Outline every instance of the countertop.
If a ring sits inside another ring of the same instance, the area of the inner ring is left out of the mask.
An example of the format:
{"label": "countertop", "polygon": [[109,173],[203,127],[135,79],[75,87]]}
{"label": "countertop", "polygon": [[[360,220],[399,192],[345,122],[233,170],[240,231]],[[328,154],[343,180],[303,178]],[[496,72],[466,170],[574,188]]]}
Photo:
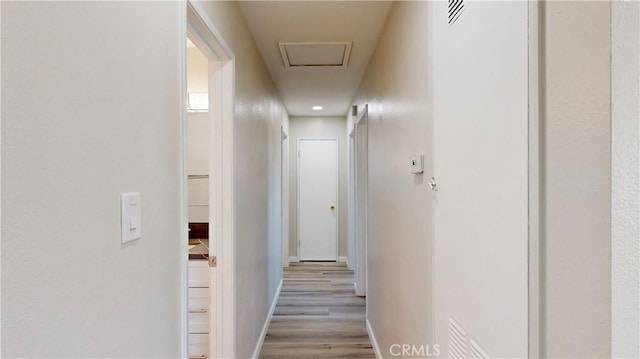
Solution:
{"label": "countertop", "polygon": [[209,250],[208,246],[209,242],[208,239],[189,239],[189,259],[192,260],[200,259],[207,260],[208,258]]}

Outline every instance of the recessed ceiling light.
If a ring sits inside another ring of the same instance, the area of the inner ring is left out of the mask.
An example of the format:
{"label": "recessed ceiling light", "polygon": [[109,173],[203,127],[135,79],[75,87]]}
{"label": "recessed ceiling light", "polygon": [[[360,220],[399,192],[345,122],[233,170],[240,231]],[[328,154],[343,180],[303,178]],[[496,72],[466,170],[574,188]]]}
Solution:
{"label": "recessed ceiling light", "polygon": [[324,108],[321,106],[313,106],[312,109],[315,110],[321,110]]}

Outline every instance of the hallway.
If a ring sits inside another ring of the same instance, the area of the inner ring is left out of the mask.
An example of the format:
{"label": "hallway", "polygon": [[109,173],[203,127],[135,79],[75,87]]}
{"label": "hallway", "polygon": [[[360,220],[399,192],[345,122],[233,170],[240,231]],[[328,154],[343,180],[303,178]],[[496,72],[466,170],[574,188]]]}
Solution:
{"label": "hallway", "polygon": [[345,263],[323,262],[307,262],[305,263],[292,263],[290,267],[284,269],[282,290],[259,358],[375,358],[366,330],[365,323],[365,298],[355,296],[353,288],[353,271],[347,269]]}
{"label": "hallway", "polygon": [[[26,1],[0,1],[2,30],[1,235],[0,357],[15,358],[390,358],[394,357],[551,358],[640,358],[640,1],[316,1]],[[189,274],[189,230],[201,226],[208,258]],[[312,175],[310,157],[325,159],[338,174]],[[305,151],[307,140],[337,142],[323,156]],[[200,68],[202,86],[190,87],[189,71]],[[187,57],[194,45],[203,55],[197,65]],[[322,191],[319,184],[335,183],[338,191]],[[193,159],[195,149],[207,156]]]}

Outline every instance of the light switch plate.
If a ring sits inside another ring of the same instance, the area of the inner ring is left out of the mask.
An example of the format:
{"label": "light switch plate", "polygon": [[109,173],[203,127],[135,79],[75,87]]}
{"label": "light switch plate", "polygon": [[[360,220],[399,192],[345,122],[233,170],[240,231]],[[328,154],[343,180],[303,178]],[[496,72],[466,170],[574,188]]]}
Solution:
{"label": "light switch plate", "polygon": [[410,156],[409,161],[410,168],[410,172],[414,174],[420,174],[424,172],[424,155],[422,154],[415,154]]}
{"label": "light switch plate", "polygon": [[121,194],[121,227],[122,233],[121,242],[124,243],[141,238],[142,229],[141,212],[141,197],[139,192],[132,193],[125,193]]}

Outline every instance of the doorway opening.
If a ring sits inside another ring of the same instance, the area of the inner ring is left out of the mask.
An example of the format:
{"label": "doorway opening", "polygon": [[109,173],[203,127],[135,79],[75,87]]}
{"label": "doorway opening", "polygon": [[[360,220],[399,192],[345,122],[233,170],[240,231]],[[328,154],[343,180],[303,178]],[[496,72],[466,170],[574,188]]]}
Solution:
{"label": "doorway opening", "polygon": [[[288,215],[289,263],[297,263],[303,261],[325,261],[347,263],[348,249],[348,222],[347,218],[348,164],[347,120],[345,116],[290,116],[288,126],[288,144],[283,144],[288,150],[288,168],[283,168],[288,174],[288,192],[289,200]],[[314,253],[322,247],[322,252]]]}
{"label": "doorway opening", "polygon": [[351,236],[350,241],[352,243],[354,264],[353,268],[354,272],[354,288],[357,296],[366,296],[367,280],[366,272],[367,250],[367,202],[368,190],[367,186],[368,166],[368,107],[366,104],[362,111],[358,115],[355,123],[350,135],[350,159],[349,170],[351,177],[349,191],[349,197],[352,201],[350,207],[350,217],[352,224]]}
{"label": "doorway opening", "polygon": [[184,236],[183,241],[192,240],[187,247],[190,255],[196,254],[197,259],[186,254],[183,269],[183,304],[182,357],[235,357],[235,303],[234,270],[235,248],[234,234],[235,220],[233,203],[234,193],[233,161],[234,117],[234,55],[200,5],[188,0],[183,10],[183,32],[181,98],[183,111],[181,120],[182,134],[182,184]]}
{"label": "doorway opening", "polygon": [[187,178],[187,191],[188,249],[188,329],[188,357],[208,357],[215,347],[215,341],[211,337],[211,321],[216,316],[212,314],[211,291],[216,287],[210,287],[209,259],[210,218],[209,203],[211,141],[210,132],[208,69],[208,57],[187,37],[186,57],[187,61],[187,93],[186,136]]}

